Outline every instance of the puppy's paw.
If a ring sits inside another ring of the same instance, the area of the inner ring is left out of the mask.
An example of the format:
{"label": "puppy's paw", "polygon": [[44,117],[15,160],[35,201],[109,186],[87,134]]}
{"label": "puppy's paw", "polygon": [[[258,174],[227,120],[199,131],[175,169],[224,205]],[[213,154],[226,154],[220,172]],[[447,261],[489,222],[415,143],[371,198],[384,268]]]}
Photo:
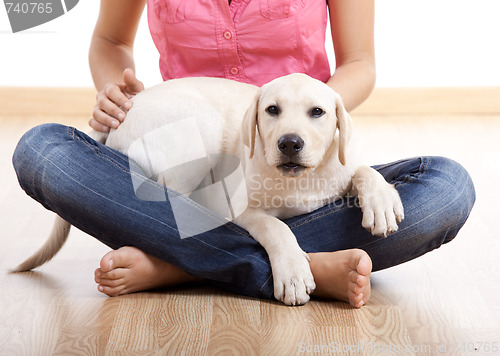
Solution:
{"label": "puppy's paw", "polygon": [[391,185],[385,182],[386,183],[379,186],[371,192],[365,192],[359,199],[363,214],[362,226],[372,233],[373,235],[385,237],[398,230],[398,225],[404,218],[404,209],[399,195],[396,189]]}
{"label": "puppy's paw", "polygon": [[306,253],[301,250],[293,255],[285,253],[272,261],[273,276],[274,284],[274,294],[276,299],[281,301],[285,304],[290,305],[302,305],[308,302],[310,298],[309,296],[316,288],[309,264],[309,259]]}

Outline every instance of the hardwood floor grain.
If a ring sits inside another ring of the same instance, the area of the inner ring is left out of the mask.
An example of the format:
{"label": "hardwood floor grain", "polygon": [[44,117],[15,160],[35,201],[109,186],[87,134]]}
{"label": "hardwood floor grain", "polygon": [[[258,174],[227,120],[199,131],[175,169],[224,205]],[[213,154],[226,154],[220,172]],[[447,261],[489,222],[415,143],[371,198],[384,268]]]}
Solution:
{"label": "hardwood floor grain", "polygon": [[[232,295],[208,286],[186,286],[109,298],[99,293],[93,281],[93,271],[108,248],[79,230],[73,230],[67,243],[54,260],[33,272],[12,275],[8,271],[44,243],[55,216],[26,196],[19,187],[10,161],[18,139],[31,127],[44,122],[59,122],[86,130],[95,94],[90,90],[44,90],[42,94],[23,89],[0,88],[0,251],[0,355],[323,355],[334,354],[357,355],[500,355],[500,244],[496,224],[498,219],[500,195],[497,181],[500,174],[500,111],[496,87],[475,93],[473,103],[452,104],[469,96],[471,92],[451,90],[423,92],[416,89],[408,91],[379,91],[374,94],[379,102],[372,102],[354,114],[355,130],[364,147],[377,147],[365,151],[368,164],[383,163],[404,157],[422,155],[443,155],[456,160],[468,169],[475,183],[477,200],[469,220],[454,241],[418,259],[372,275],[372,298],[366,307],[356,310],[345,303],[314,299],[302,307],[286,307],[277,302]],[[418,107],[408,106],[410,94],[430,101]],[[68,100],[44,100],[55,95]],[[391,97],[400,101],[391,105]]]}

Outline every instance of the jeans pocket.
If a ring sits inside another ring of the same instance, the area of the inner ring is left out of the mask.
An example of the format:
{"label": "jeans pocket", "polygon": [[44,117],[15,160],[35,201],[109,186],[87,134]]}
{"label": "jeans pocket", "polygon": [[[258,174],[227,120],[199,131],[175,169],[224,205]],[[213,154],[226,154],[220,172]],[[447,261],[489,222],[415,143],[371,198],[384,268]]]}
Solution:
{"label": "jeans pocket", "polygon": [[170,24],[180,23],[185,20],[186,8],[186,0],[152,0],[153,10],[158,18],[160,18],[163,23]]}

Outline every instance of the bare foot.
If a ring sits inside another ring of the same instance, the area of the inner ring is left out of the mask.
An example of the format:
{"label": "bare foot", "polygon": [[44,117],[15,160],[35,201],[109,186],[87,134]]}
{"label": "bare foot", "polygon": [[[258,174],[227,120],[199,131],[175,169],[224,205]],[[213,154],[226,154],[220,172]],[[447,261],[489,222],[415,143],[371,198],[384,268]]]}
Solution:
{"label": "bare foot", "polygon": [[[95,272],[95,278],[99,291],[110,296],[115,296],[162,287],[179,285],[184,283],[200,281],[199,279],[170,264],[148,254],[136,248],[127,246],[109,252],[101,259],[100,266]],[[367,303],[370,297],[370,276],[372,265],[370,257],[363,250],[353,249],[344,251],[317,253],[309,254],[311,260],[310,265],[316,285],[314,296],[345,301],[350,303],[353,307],[358,308]]]}
{"label": "bare foot", "polygon": [[162,287],[174,286],[184,283],[198,281],[199,279],[188,274],[182,270],[170,264],[148,254],[136,248],[127,246],[109,252],[101,259],[100,266],[95,272],[95,280],[98,285],[98,290],[103,293],[109,296],[116,296],[141,291]]}
{"label": "bare foot", "polygon": [[359,308],[368,302],[371,293],[370,282],[370,276],[372,268],[372,261],[365,251],[358,249],[351,249],[342,251],[318,253],[309,253],[311,259],[310,266],[316,284],[316,288],[313,295],[319,297],[339,300],[349,302],[354,308]]}

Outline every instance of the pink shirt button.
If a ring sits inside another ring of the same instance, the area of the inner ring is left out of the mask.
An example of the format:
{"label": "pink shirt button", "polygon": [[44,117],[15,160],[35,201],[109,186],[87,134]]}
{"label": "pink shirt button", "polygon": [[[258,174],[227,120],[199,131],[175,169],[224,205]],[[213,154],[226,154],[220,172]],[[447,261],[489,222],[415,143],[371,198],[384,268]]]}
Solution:
{"label": "pink shirt button", "polygon": [[230,31],[225,31],[223,34],[224,38],[229,40],[230,39],[232,38],[232,35]]}
{"label": "pink shirt button", "polygon": [[232,67],[230,71],[232,75],[237,75],[239,73],[239,69],[235,67]]}

